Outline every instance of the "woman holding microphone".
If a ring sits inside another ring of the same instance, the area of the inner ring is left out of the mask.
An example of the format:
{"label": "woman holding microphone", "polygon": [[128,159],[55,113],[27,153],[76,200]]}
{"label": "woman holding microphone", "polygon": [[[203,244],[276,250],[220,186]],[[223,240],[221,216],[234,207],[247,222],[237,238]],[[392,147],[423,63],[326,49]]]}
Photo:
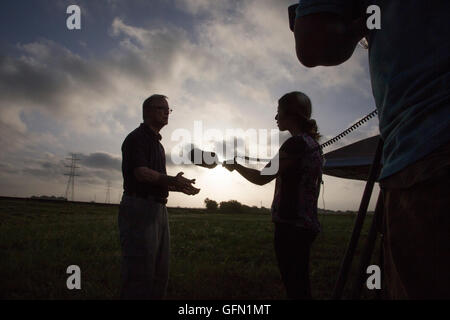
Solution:
{"label": "woman holding microphone", "polygon": [[[271,160],[262,171],[245,167],[235,162],[222,164],[230,171],[235,170],[246,179],[254,184],[263,185],[276,178],[275,191],[271,209],[273,222],[275,226],[274,247],[280,272],[287,294],[288,299],[311,299],[311,295],[309,275],[309,259],[311,246],[320,229],[317,213],[317,204],[322,172],[322,157],[318,143],[320,136],[315,120],[311,119],[311,102],[307,95],[301,92],[292,92],[286,94],[279,99],[276,120],[280,131],[289,131],[292,135],[281,147],[277,157]],[[280,161],[277,173],[268,171],[275,161]]]}

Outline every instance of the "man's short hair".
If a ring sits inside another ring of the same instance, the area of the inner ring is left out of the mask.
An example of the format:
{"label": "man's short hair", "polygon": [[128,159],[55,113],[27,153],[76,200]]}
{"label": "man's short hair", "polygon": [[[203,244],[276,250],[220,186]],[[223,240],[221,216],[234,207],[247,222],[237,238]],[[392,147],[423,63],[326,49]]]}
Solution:
{"label": "man's short hair", "polygon": [[167,101],[168,97],[167,96],[159,94],[154,94],[146,99],[143,104],[143,109],[145,109],[152,106],[154,102],[159,100],[162,99],[166,99]]}
{"label": "man's short hair", "polygon": [[160,94],[153,94],[144,101],[142,106],[143,116],[144,118],[145,116],[145,112],[146,108],[147,110],[153,106],[154,102],[159,101],[157,100],[166,99],[167,101],[168,97],[167,96]]}

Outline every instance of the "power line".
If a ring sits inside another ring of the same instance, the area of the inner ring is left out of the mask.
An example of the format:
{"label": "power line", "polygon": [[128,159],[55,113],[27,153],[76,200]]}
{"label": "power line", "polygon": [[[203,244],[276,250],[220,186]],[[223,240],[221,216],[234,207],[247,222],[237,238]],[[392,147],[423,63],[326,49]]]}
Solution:
{"label": "power line", "polygon": [[76,158],[76,154],[72,153],[71,154],[71,158],[66,158],[67,160],[71,160],[71,164],[68,166],[69,165],[64,166],[70,168],[70,172],[67,174],[63,174],[70,177],[69,178],[66,189],[65,196],[66,199],[69,200],[69,192],[71,188],[71,201],[74,201],[74,196],[75,180],[75,176],[79,176],[79,175],[75,173],[75,170],[80,167],[76,166],[76,161],[78,161],[81,159]]}

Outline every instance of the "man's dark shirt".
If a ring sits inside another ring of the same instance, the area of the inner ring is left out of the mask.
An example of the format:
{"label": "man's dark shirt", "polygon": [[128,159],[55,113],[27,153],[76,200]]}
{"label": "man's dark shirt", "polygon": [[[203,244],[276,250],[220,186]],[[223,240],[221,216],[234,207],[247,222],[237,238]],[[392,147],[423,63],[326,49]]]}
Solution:
{"label": "man's dark shirt", "polygon": [[162,136],[156,133],[143,123],[128,135],[125,139],[122,145],[122,171],[124,182],[124,193],[128,195],[136,195],[140,197],[154,196],[160,198],[168,198],[168,188],[151,184],[147,182],[139,182],[134,175],[134,169],[138,167],[147,167],[161,173],[166,174],[165,150],[160,142]]}

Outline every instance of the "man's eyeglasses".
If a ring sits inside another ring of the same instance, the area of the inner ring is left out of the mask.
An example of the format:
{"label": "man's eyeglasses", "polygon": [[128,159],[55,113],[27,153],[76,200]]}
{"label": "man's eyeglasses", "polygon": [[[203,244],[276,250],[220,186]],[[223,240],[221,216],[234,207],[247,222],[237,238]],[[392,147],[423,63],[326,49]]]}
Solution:
{"label": "man's eyeglasses", "polygon": [[167,112],[168,112],[170,115],[173,111],[174,110],[166,107],[156,107],[157,110]]}

